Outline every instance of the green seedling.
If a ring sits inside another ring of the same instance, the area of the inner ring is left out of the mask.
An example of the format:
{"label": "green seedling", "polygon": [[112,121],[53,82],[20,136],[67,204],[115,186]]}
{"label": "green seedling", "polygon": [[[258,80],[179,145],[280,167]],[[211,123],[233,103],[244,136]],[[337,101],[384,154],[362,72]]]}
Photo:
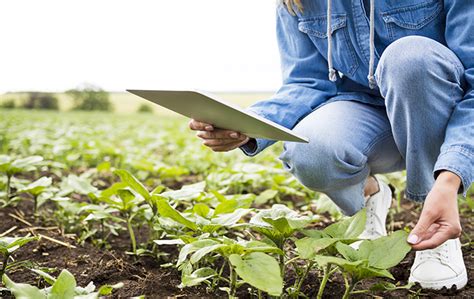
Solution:
{"label": "green seedling", "polygon": [[[262,234],[278,248],[283,251],[286,243],[295,233],[295,232],[303,229],[315,219],[307,216],[301,216],[295,211],[281,204],[275,204],[269,209],[260,210],[250,221],[250,225],[252,229]],[[281,275],[284,276],[286,263],[286,255],[281,255],[279,260]]]}
{"label": "green seedling", "polygon": [[77,286],[76,280],[70,272],[66,270],[61,271],[57,279],[44,272],[39,270],[32,270],[37,274],[38,274],[51,286],[43,289],[40,289],[35,286],[27,284],[13,282],[7,275],[3,275],[2,278],[4,284],[16,298],[43,299],[69,298],[74,299],[97,299],[102,296],[110,295],[114,289],[123,287],[123,283],[119,283],[115,285],[105,285],[100,287],[98,291],[95,291],[96,289],[95,285],[91,282],[85,288]]}
{"label": "green seedling", "polygon": [[[229,293],[229,297],[235,297],[237,288],[244,283],[246,283],[273,296],[277,296],[281,295],[283,287],[283,280],[279,270],[279,265],[276,259],[269,254],[274,254],[283,255],[282,251],[275,247],[259,241],[249,241],[241,240],[237,241],[224,237],[219,238],[197,240],[182,247],[178,258],[177,265],[182,272],[182,286],[192,286],[215,277],[217,281],[221,280],[228,283],[228,287],[220,288]],[[204,263],[203,258],[207,258],[209,264],[213,264],[215,258],[211,255],[217,255],[225,260],[219,272],[209,267],[199,267]],[[227,263],[229,271],[229,279],[222,277],[222,272]],[[243,281],[238,281],[239,276]],[[194,267],[199,269],[193,271]]]}
{"label": "green seedling", "polygon": [[[366,211],[363,209],[353,216],[342,220],[329,226],[322,230],[306,230],[302,232],[309,236],[295,242],[298,252],[300,258],[308,261],[307,268],[309,269],[314,263],[314,257],[321,254],[326,255],[333,256],[337,254],[337,251],[335,247],[338,242],[346,244],[352,243],[358,240],[358,236],[362,233],[365,227],[366,219]],[[318,293],[317,298],[322,298],[325,286],[329,278],[334,272],[335,268],[330,264],[325,264],[322,268],[323,276]],[[302,281],[305,277],[300,278],[300,284]]]}
{"label": "green seedling", "polygon": [[82,231],[86,233],[81,236],[80,240],[83,241],[86,239],[94,236],[94,240],[101,244],[107,244],[107,240],[111,235],[118,236],[118,230],[120,230],[122,226],[121,224],[126,221],[125,220],[115,215],[121,212],[116,208],[112,207],[108,205],[100,204],[99,205],[93,204],[85,204],[79,209],[79,213],[88,215],[83,219],[83,223],[86,223],[88,229]]}
{"label": "green seedling", "polygon": [[51,187],[52,183],[52,179],[48,177],[41,177],[41,178],[31,183],[22,189],[18,190],[18,193],[25,193],[30,194],[33,198],[34,204],[33,213],[36,215],[39,206],[41,202],[43,202],[47,199],[51,198],[54,194],[51,192],[47,192],[49,187]]}
{"label": "green seedling", "polygon": [[5,194],[5,205],[9,204],[11,196],[11,182],[13,177],[17,174],[24,172],[28,172],[36,170],[36,166],[44,159],[40,156],[32,156],[23,158],[15,159],[10,156],[4,155],[0,155],[0,172],[5,174],[7,177],[6,187]]}
{"label": "green seedling", "polygon": [[20,262],[15,261],[9,262],[12,254],[17,250],[28,243],[32,241],[38,240],[38,237],[31,237],[25,236],[27,237],[15,237],[17,238],[9,237],[0,237],[0,253],[2,257],[2,266],[0,270],[0,278],[4,274],[10,269],[20,264]]}
{"label": "green seedling", "polygon": [[137,255],[137,247],[133,221],[136,216],[142,215],[145,211],[145,207],[142,205],[143,199],[128,189],[116,189],[116,195],[108,197],[101,197],[101,200],[112,208],[118,210],[120,214],[127,223],[127,230],[128,230],[131,243],[132,254]]}
{"label": "green seedling", "polygon": [[388,236],[379,238],[375,240],[364,240],[360,245],[358,250],[353,249],[352,247],[342,242],[337,242],[336,245],[337,252],[343,257],[317,255],[312,259],[322,267],[329,265],[337,266],[341,271],[345,281],[346,289],[343,298],[348,298],[355,287],[362,280],[374,277],[382,277],[394,279],[392,275],[388,270],[400,263],[411,249],[406,240],[408,233],[404,231],[397,231]]}

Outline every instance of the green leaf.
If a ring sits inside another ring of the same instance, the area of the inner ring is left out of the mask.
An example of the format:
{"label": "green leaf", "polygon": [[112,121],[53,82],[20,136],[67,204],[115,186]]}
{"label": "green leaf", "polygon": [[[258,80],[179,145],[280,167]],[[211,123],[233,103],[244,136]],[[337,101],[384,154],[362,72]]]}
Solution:
{"label": "green leaf", "polygon": [[190,259],[190,261],[192,264],[196,264],[198,262],[205,256],[208,254],[228,245],[222,244],[216,244],[210,246],[198,249],[197,251],[193,253]]}
{"label": "green leaf", "polygon": [[198,229],[197,225],[186,218],[179,212],[172,207],[170,206],[169,201],[163,198],[159,198],[161,199],[156,200],[156,202],[159,214],[163,217],[165,217],[170,218],[179,223],[187,227],[192,230],[196,231]]}
{"label": "green leaf", "polygon": [[131,173],[125,170],[121,169],[120,170],[116,170],[115,169],[114,174],[118,175],[122,181],[123,182],[127,184],[130,188],[139,194],[146,200],[148,201],[150,198],[150,194],[149,192],[142,183],[137,180]]}
{"label": "green leaf", "polygon": [[46,299],[46,295],[45,295],[44,291],[38,289],[37,287],[26,284],[20,283],[16,283],[9,279],[7,275],[5,274],[2,278],[3,283],[13,294],[17,299],[42,299],[42,298]]}
{"label": "green leaf", "polygon": [[238,209],[233,212],[228,214],[221,214],[211,220],[212,223],[217,224],[221,226],[231,226],[235,224],[244,216],[248,214],[251,210],[249,209]]}
{"label": "green leaf", "polygon": [[394,278],[387,270],[375,268],[368,266],[368,260],[360,260],[352,262],[342,258],[331,256],[323,256],[319,255],[314,257],[313,260],[317,262],[321,266],[319,267],[324,267],[329,264],[337,265],[341,268],[347,273],[349,273],[354,280],[357,281],[368,278],[375,277],[386,277],[392,279]]}
{"label": "green leaf", "polygon": [[2,252],[2,254],[10,254],[19,248],[32,241],[38,240],[40,238],[36,237],[14,237],[16,238],[10,237],[1,237],[0,240],[0,252]]}
{"label": "green leaf", "polygon": [[283,288],[283,280],[280,274],[280,268],[278,262],[273,257],[261,252],[254,252],[242,257],[240,255],[234,254],[230,255],[229,259],[237,274],[247,283],[254,287],[266,292],[272,296],[280,296]]}
{"label": "green leaf", "polygon": [[214,213],[214,217],[220,214],[232,213],[233,212],[237,209],[238,205],[238,204],[237,200],[233,199],[228,200],[226,199],[216,206]]}
{"label": "green leaf", "polygon": [[350,261],[355,261],[359,260],[359,256],[358,251],[353,248],[350,246],[341,242],[337,242],[335,246],[337,251],[346,259]]}
{"label": "green leaf", "polygon": [[188,275],[183,275],[182,278],[182,282],[180,286],[178,287],[189,287],[198,285],[204,281],[205,281],[217,275],[216,271],[214,269],[207,267],[203,268],[201,268],[196,270],[192,273]]}
{"label": "green leaf", "polygon": [[180,252],[178,257],[177,266],[178,267],[185,261],[188,255],[200,249],[218,244],[220,244],[216,241],[208,239],[203,239],[205,240],[199,240],[189,244],[187,244],[181,248]]}
{"label": "green leaf", "polygon": [[210,212],[210,207],[203,203],[198,203],[193,206],[193,212],[198,215],[202,217],[207,218]]}
{"label": "green leaf", "polygon": [[180,190],[177,190],[167,191],[160,194],[161,196],[169,198],[176,200],[190,200],[196,198],[201,195],[204,191],[206,184],[205,186],[205,181],[204,181],[197,183],[183,186]]}
{"label": "green leaf", "polygon": [[125,183],[123,182],[118,182],[113,184],[108,188],[106,189],[101,192],[101,196],[107,198],[117,194],[118,190],[125,188],[129,186]]}
{"label": "green leaf", "polygon": [[122,288],[124,285],[124,283],[120,282],[119,283],[112,285],[104,285],[99,288],[98,294],[101,296],[111,295],[114,289]]}
{"label": "green leaf", "polygon": [[312,220],[311,218],[305,216],[301,216],[295,211],[290,209],[284,205],[280,204],[274,204],[271,209],[267,209],[261,210],[250,220],[250,224],[263,227],[268,226],[272,227],[277,230],[282,234],[287,237],[291,235],[294,230],[302,228],[308,225]]}
{"label": "green leaf", "polygon": [[134,194],[130,190],[126,189],[119,189],[117,192],[117,194],[121,200],[122,201],[122,205],[121,209],[125,211],[128,211],[132,209],[132,208],[137,205],[134,203],[136,198]]}
{"label": "green leaf", "polygon": [[75,294],[76,281],[73,275],[68,271],[64,269],[61,272],[56,281],[52,287],[48,299],[56,299],[69,298],[73,298]]}
{"label": "green leaf", "polygon": [[321,251],[334,244],[340,240],[337,238],[310,238],[306,238],[300,239],[295,242],[299,254],[302,258],[307,259],[311,259]]}
{"label": "green leaf", "polygon": [[360,236],[360,234],[364,231],[366,223],[366,213],[365,209],[363,209],[357,213],[353,216],[333,224],[324,229],[323,232],[326,233],[335,238],[348,239],[354,239]]}
{"label": "green leaf", "polygon": [[411,249],[411,246],[406,241],[408,233],[402,230],[398,230],[390,235],[373,240],[365,240],[360,244],[359,251],[360,258],[369,259],[369,265],[376,268],[383,269],[388,269],[400,263]]}
{"label": "green leaf", "polygon": [[71,174],[61,182],[61,193],[69,193],[74,192],[80,194],[87,195],[91,193],[94,194],[98,191],[95,187],[91,185],[91,183],[90,179],[85,178],[76,176],[76,175]]}
{"label": "green leaf", "polygon": [[24,188],[23,188],[18,192],[25,193],[29,193],[35,196],[39,195],[42,192],[48,187],[52,185],[52,179],[49,177],[42,177],[37,180],[31,183]]}
{"label": "green leaf", "polygon": [[267,189],[258,195],[255,199],[254,203],[257,205],[261,205],[266,203],[270,200],[274,198],[275,198],[279,191],[271,189]]}

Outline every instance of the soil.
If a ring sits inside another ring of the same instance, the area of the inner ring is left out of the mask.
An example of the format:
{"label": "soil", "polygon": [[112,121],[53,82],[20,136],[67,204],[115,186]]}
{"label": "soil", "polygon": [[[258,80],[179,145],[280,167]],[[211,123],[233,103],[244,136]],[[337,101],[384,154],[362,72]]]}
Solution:
{"label": "soil", "polygon": [[[44,238],[28,244],[12,256],[17,260],[28,260],[42,267],[57,268],[52,274],[56,275],[63,269],[67,269],[74,274],[79,286],[85,286],[92,280],[97,287],[106,284],[124,283],[124,287],[114,291],[112,298],[127,298],[135,296],[144,295],[148,298],[224,298],[228,295],[220,290],[210,293],[202,286],[180,289],[180,273],[172,267],[162,267],[161,265],[171,262],[151,257],[135,257],[124,254],[128,246],[127,234],[111,240],[111,249],[101,249],[88,243],[81,246],[76,241],[76,236],[72,235],[62,234],[58,228],[53,226],[47,218],[36,218],[31,214],[32,206],[29,201],[22,201],[18,207],[0,209],[0,234],[12,228],[17,228],[7,235],[42,234],[49,237],[72,245],[77,248],[69,248]],[[354,295],[355,299],[376,296],[393,297],[393,298],[414,296],[444,298],[474,298],[474,284],[472,278],[474,274],[474,250],[471,245],[467,245],[462,248],[470,280],[465,288],[461,290],[447,290],[435,291],[423,290],[416,286],[409,291],[405,290],[399,290],[387,292],[376,292]],[[400,212],[391,214],[389,218],[389,225],[391,229],[400,229],[405,226],[412,227],[418,218],[419,210],[411,202],[403,201]],[[43,281],[26,268],[19,268],[7,273],[13,281],[27,283],[43,287]],[[472,221],[474,212],[465,208],[462,212],[462,222],[464,233],[462,240],[462,244],[470,244],[474,238],[474,225]],[[412,251],[401,264],[391,270],[396,280],[403,285],[407,283],[410,268],[415,255]],[[327,283],[324,298],[341,298],[344,291],[344,284],[341,276],[337,274]],[[302,291],[311,298],[315,298],[319,285],[319,280],[316,272],[311,272],[304,284]],[[361,283],[355,290],[368,289],[373,283],[381,280],[375,279]],[[175,247],[165,247],[164,249],[173,259],[178,255]],[[245,285],[239,291],[239,298],[250,298]],[[286,280],[289,284],[294,280],[294,276],[290,271]],[[0,292],[0,297],[11,298],[9,292]],[[136,233],[146,235],[146,229]],[[31,226],[18,219],[26,220]],[[324,226],[330,221],[322,221]]]}

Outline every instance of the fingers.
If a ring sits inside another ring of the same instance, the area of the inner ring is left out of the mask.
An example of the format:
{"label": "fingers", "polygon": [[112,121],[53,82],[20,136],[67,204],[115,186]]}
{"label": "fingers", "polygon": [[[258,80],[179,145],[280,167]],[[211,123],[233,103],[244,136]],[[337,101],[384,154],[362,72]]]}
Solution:
{"label": "fingers", "polygon": [[196,135],[201,138],[204,139],[229,139],[236,140],[241,139],[241,140],[245,139],[245,135],[235,131],[218,129],[211,132],[209,131],[199,131]]}
{"label": "fingers", "polygon": [[445,228],[437,230],[433,235],[426,239],[421,241],[415,245],[411,245],[414,250],[422,250],[433,249],[440,246],[441,245],[449,239],[453,239],[459,237],[460,235],[460,231],[459,234],[456,230],[448,228]]}
{"label": "fingers", "polygon": [[249,138],[250,137],[246,137],[245,139],[239,142],[235,142],[223,145],[208,146],[214,151],[217,152],[224,152],[232,150],[237,148],[243,145],[248,142]]}
{"label": "fingers", "polygon": [[415,245],[419,243],[424,239],[426,239],[428,233],[429,235],[429,229],[434,222],[438,219],[438,214],[434,213],[429,210],[423,209],[418,222],[415,227],[411,232],[407,239],[407,242],[413,245]]}
{"label": "fingers", "polygon": [[214,127],[210,124],[191,119],[188,125],[191,130],[209,131],[213,131]]}

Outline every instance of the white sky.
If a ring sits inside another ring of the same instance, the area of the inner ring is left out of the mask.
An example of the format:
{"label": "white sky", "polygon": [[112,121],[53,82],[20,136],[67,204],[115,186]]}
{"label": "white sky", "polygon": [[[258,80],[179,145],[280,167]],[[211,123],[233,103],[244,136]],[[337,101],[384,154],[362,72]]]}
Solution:
{"label": "white sky", "polygon": [[121,91],[127,88],[147,88],[164,89],[195,88],[213,91],[272,91],[278,89],[280,82],[279,59],[275,36],[275,0],[61,0],[0,0],[0,92],[27,90],[58,91],[76,87],[83,83],[92,83],[108,90]]}

